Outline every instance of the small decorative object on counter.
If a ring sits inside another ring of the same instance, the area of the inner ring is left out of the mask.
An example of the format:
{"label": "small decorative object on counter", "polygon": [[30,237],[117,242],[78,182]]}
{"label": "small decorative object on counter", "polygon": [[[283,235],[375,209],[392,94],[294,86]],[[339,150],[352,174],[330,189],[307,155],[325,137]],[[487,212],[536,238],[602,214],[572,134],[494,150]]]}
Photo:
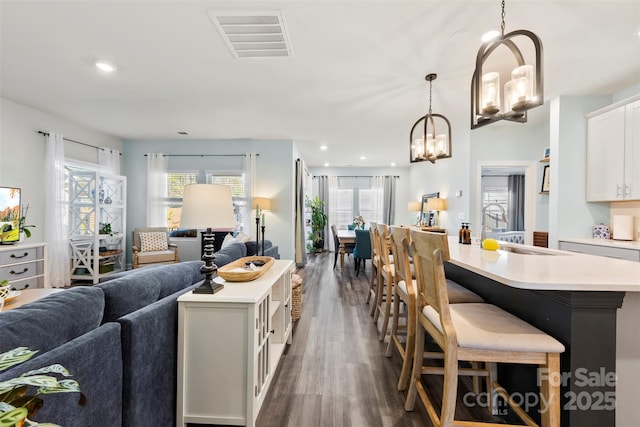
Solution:
{"label": "small decorative object on counter", "polygon": [[465,223],[461,223],[461,226],[458,233],[459,240],[458,243],[461,244],[463,242],[464,226]]}
{"label": "small decorative object on counter", "polygon": [[610,227],[601,223],[601,224],[597,225],[593,227],[593,238],[602,239],[610,239]]}
{"label": "small decorative object on counter", "polygon": [[471,231],[469,228],[470,223],[465,223],[465,227],[463,233],[463,244],[467,244],[470,245],[471,243]]}

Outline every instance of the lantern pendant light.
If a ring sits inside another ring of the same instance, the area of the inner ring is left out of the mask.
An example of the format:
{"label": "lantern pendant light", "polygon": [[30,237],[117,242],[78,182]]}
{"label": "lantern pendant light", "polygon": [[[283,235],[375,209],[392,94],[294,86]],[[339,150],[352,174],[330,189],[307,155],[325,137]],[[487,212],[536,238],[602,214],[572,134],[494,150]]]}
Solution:
{"label": "lantern pendant light", "polygon": [[[506,120],[524,123],[527,121],[527,111],[543,104],[542,42],[533,32],[526,30],[518,30],[505,34],[505,1],[502,0],[502,10],[501,35],[486,42],[480,47],[476,59],[476,67],[473,75],[471,87],[471,130],[501,120]],[[500,46],[506,47],[512,54],[517,65],[504,79],[504,87],[500,87],[503,74],[496,70],[487,70],[483,68],[488,57]],[[525,59],[520,49],[514,41],[527,41],[528,38],[535,50],[534,58]]]}
{"label": "lantern pendant light", "polygon": [[[433,163],[438,159],[447,158],[451,157],[451,128],[450,123],[445,116],[438,114],[432,113],[432,81],[437,78],[437,74],[434,73],[426,75],[425,80],[429,82],[429,108],[428,113],[417,120],[413,125],[410,132],[410,163],[426,161]],[[422,133],[414,136],[414,132],[422,122]],[[436,122],[436,118],[439,125],[438,132],[436,130]],[[443,131],[445,124],[447,129]]]}

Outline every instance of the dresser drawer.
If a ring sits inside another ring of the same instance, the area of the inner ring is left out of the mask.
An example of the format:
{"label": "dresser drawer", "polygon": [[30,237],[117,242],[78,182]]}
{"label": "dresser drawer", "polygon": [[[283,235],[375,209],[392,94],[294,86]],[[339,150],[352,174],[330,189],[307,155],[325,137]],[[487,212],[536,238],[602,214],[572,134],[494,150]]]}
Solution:
{"label": "dresser drawer", "polygon": [[26,278],[10,282],[11,289],[14,290],[34,289],[39,288],[44,288],[44,281],[43,276],[33,276]]}
{"label": "dresser drawer", "polygon": [[5,265],[18,263],[22,262],[33,261],[37,259],[37,248],[29,248],[27,249],[18,249],[7,251],[0,252],[0,265]]}
{"label": "dresser drawer", "polygon": [[0,267],[0,280],[7,280],[10,282],[27,278],[34,276],[38,274],[38,267],[37,262],[29,262],[18,264]]}

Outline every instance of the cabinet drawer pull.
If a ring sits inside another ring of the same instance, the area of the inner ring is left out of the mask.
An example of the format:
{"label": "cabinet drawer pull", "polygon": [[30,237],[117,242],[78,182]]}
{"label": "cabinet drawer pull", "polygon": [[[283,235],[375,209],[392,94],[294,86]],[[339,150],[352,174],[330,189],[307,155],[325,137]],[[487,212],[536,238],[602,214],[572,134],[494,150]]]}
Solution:
{"label": "cabinet drawer pull", "polygon": [[270,334],[275,334],[275,330],[274,329],[270,331],[272,333]]}
{"label": "cabinet drawer pull", "polygon": [[13,270],[10,271],[10,274],[18,275],[23,274],[29,271],[29,269],[30,268],[26,267],[21,272],[17,272]]}
{"label": "cabinet drawer pull", "polygon": [[29,255],[28,252],[24,252],[24,254],[20,256],[20,255],[12,254],[11,253],[10,258],[19,259],[27,257]]}

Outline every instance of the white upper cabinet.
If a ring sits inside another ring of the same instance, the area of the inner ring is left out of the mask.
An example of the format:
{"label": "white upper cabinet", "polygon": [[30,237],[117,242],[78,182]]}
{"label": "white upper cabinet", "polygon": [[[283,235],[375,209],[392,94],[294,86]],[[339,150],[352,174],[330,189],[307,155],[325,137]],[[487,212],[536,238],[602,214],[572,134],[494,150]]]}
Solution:
{"label": "white upper cabinet", "polygon": [[586,196],[588,201],[640,200],[640,100],[600,112],[595,112],[588,116]]}

